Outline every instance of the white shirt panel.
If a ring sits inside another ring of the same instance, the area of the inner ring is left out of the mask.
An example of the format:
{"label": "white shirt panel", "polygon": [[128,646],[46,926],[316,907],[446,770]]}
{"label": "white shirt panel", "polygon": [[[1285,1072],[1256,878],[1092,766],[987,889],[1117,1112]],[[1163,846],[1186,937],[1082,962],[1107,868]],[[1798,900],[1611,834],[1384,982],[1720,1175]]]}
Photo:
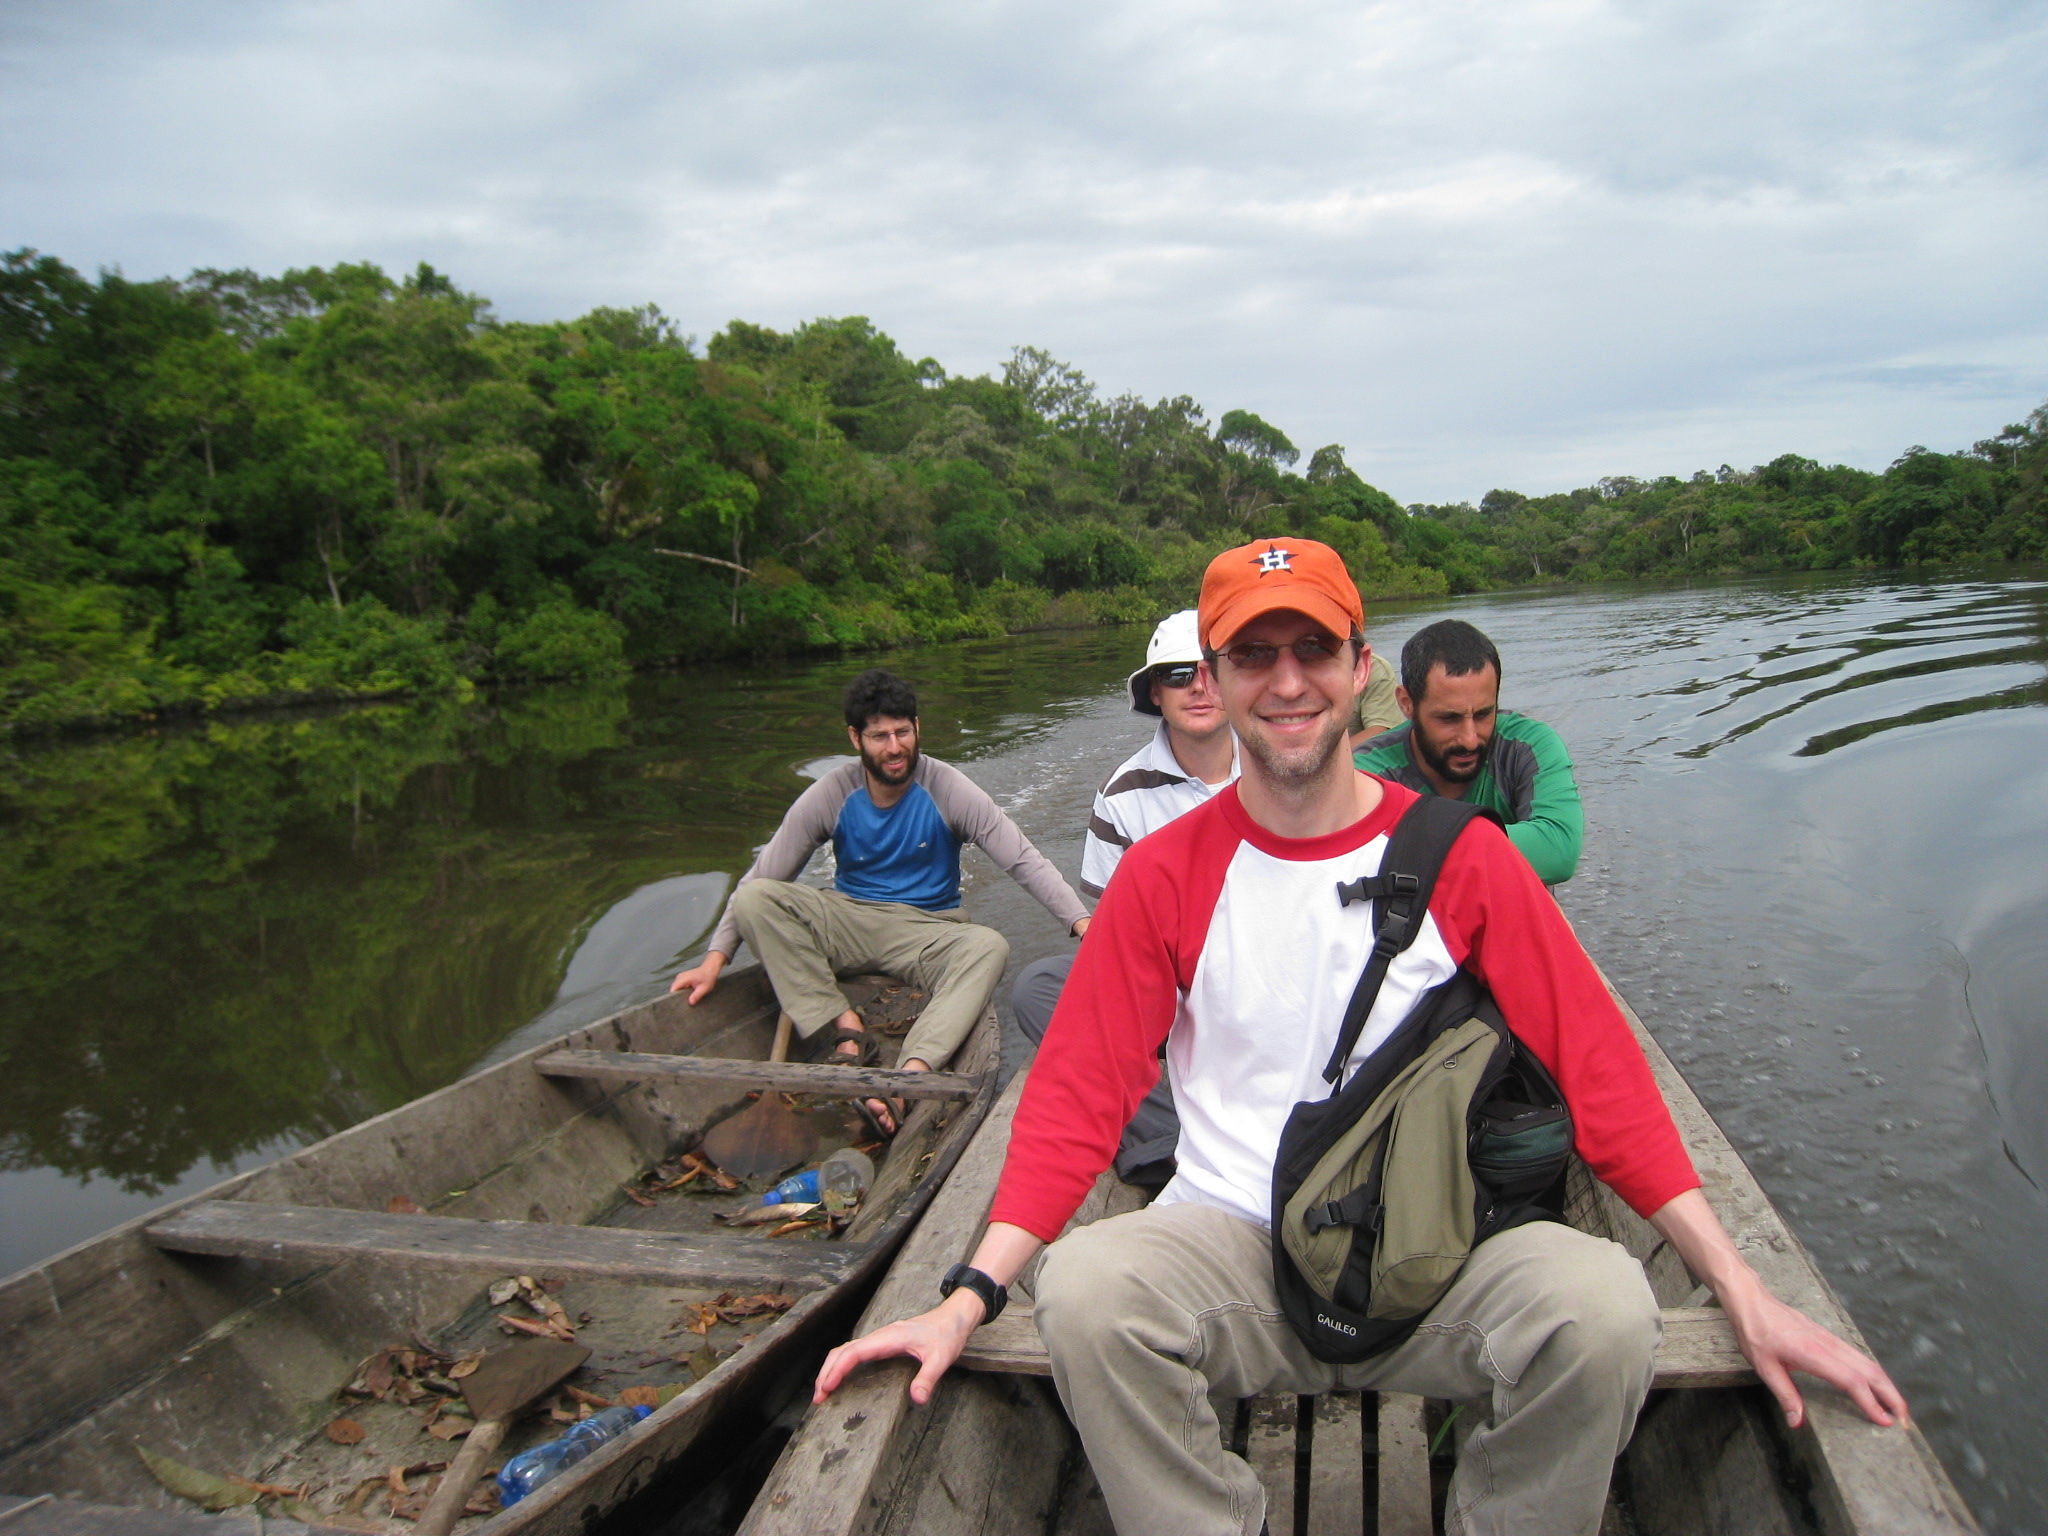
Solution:
{"label": "white shirt panel", "polygon": [[[1272,1168],[1279,1136],[1295,1103],[1330,1093],[1322,1074],[1371,946],[1371,902],[1338,903],[1336,884],[1377,873],[1389,839],[1382,836],[1342,856],[1313,862],[1281,859],[1241,842],[1228,868],[1190,990],[1182,997],[1167,1043],[1167,1071],[1181,1126],[1176,1173],[1157,1201],[1210,1204],[1264,1227],[1270,1225]],[[1413,944],[1395,959],[1350,1059],[1347,1074],[1390,1035],[1425,991],[1451,978],[1457,966],[1428,913]]]}

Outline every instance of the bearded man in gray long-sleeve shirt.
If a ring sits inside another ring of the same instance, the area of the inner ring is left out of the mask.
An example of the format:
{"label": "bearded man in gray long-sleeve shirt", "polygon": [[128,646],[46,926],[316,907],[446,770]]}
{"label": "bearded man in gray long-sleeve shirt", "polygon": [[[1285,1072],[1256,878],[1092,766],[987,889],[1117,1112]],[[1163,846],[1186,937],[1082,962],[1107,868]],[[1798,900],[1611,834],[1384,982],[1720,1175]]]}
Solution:
{"label": "bearded man in gray long-sleeve shirt", "polygon": [[[975,843],[1077,937],[1089,922],[1080,898],[986,793],[955,768],[919,754],[916,694],[900,678],[876,668],[859,676],[845,692],[845,719],[860,760],[829,772],[800,796],[738,885],[701,963],[677,976],[671,991],[688,990],[693,1004],[709,993],[742,937],[760,957],[783,1009],[806,1038],[831,1025],[836,1053],[856,1062],[872,1059],[871,1044],[835,980],[871,971],[896,975],[926,990],[929,1001],[904,1041],[899,1067],[922,1071],[945,1065],[985,1007],[1008,958],[1008,944],[996,931],[966,922],[960,903],[959,849]],[[836,852],[835,889],[828,891],[793,883],[815,850],[829,838]],[[893,1135],[901,1106],[871,1099],[865,1107],[883,1133]]]}

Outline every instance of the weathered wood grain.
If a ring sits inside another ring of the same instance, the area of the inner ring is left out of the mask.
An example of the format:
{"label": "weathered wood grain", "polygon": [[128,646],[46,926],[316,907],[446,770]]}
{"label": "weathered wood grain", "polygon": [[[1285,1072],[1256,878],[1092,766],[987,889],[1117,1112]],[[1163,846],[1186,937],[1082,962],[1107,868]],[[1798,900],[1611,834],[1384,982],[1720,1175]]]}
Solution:
{"label": "weathered wood grain", "polygon": [[1431,1486],[1424,1398],[1406,1393],[1381,1393],[1379,1397],[1376,1426],[1379,1452],[1378,1536],[1430,1536],[1432,1528]]}
{"label": "weathered wood grain", "polygon": [[[8,1536],[226,1536],[245,1531],[255,1536],[260,1523],[252,1516],[216,1515],[193,1510],[142,1510],[45,1497],[27,1498],[0,1494],[0,1529]],[[341,1527],[323,1524],[306,1524],[272,1516],[261,1519],[260,1530],[275,1536],[357,1536]]]}
{"label": "weathered wood grain", "polygon": [[[811,1409],[777,1462],[741,1528],[742,1536],[837,1536],[872,1530],[896,1505],[891,1475],[908,1463],[911,1445],[898,1446],[899,1436],[914,1443],[931,1421],[932,1408],[914,1409],[906,1390],[915,1371],[914,1362],[893,1361],[861,1370],[826,1403]],[[1028,1074],[1020,1072],[1006,1089],[909,1239],[860,1320],[856,1336],[929,1309],[936,1299],[938,1282],[947,1268],[966,1258],[983,1230],[1007,1149],[1009,1128]]]}
{"label": "weathered wood grain", "polygon": [[751,1237],[654,1232],[604,1227],[566,1227],[539,1223],[497,1222],[226,1201],[196,1203],[145,1230],[156,1246],[186,1253],[299,1264],[356,1261],[377,1265],[454,1267],[498,1274],[542,1274],[656,1284],[822,1286],[837,1282],[851,1265],[858,1251],[813,1242],[780,1244]]}
{"label": "weathered wood grain", "polygon": [[1810,1536],[1811,1527],[1777,1470],[1759,1418],[1739,1392],[1677,1393],[1647,1405],[1617,1476],[1639,1536]]}
{"label": "weathered wood grain", "polygon": [[758,1061],[647,1053],[559,1050],[537,1060],[535,1069],[550,1077],[632,1082],[659,1080],[718,1082],[840,1099],[875,1096],[917,1100],[972,1100],[980,1090],[980,1078],[951,1072],[916,1072],[815,1063]]}
{"label": "weathered wood grain", "polygon": [[1362,1445],[1370,1432],[1362,1421],[1359,1393],[1329,1393],[1316,1400],[1314,1438],[1309,1472],[1306,1529],[1308,1536],[1357,1536],[1363,1529]]}

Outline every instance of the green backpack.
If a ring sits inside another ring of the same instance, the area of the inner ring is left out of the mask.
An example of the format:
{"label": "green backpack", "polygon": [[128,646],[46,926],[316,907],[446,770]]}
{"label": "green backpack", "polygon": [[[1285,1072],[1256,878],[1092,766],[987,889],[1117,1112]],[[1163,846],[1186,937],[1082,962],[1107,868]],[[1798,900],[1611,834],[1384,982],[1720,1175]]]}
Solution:
{"label": "green backpack", "polygon": [[1324,1078],[1333,1085],[1329,1097],[1296,1104],[1282,1133],[1274,1167],[1272,1235],[1276,1283],[1283,1309],[1312,1354],[1329,1363],[1356,1363],[1392,1348],[1410,1335],[1451,1285],[1473,1248],[1498,1232],[1532,1220],[1562,1220],[1564,1171],[1572,1145],[1572,1123],[1560,1090],[1539,1061],[1515,1039],[1483,985],[1463,970],[1422,997],[1408,1016],[1345,1083],[1341,1077],[1394,957],[1413,942],[1448,850],[1472,819],[1493,814],[1456,800],[1425,795],[1397,823],[1378,875],[1338,885],[1339,901],[1373,900],[1375,945],[1350,1002]]}

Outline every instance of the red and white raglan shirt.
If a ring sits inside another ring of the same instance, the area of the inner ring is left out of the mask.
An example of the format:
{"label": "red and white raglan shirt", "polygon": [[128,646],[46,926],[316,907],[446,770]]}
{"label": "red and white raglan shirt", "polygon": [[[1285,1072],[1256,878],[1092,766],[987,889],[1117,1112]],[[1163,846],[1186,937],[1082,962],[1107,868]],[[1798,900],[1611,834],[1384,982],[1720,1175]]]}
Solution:
{"label": "red and white raglan shirt", "polygon": [[[1372,942],[1370,902],[1339,903],[1337,884],[1377,873],[1395,823],[1418,796],[1382,780],[1382,802],[1369,816],[1341,832],[1311,839],[1282,839],[1251,821],[1234,785],[1125,851],[1085,938],[1025,1086],[992,1216],[1052,1241],[1113,1157],[1125,1124],[1156,1080],[1161,1040],[1181,1128],[1176,1173],[1157,1203],[1200,1202],[1269,1226],[1272,1168],[1281,1131],[1295,1103],[1329,1093],[1321,1076]],[[1350,1061],[1353,1068],[1392,1033],[1420,996],[1465,966],[1491,990],[1512,1030],[1558,1080],[1574,1117],[1577,1150],[1598,1176],[1644,1216],[1700,1183],[1631,1031],[1555,902],[1495,823],[1471,824],[1449,852],[1417,940],[1394,960]]]}

